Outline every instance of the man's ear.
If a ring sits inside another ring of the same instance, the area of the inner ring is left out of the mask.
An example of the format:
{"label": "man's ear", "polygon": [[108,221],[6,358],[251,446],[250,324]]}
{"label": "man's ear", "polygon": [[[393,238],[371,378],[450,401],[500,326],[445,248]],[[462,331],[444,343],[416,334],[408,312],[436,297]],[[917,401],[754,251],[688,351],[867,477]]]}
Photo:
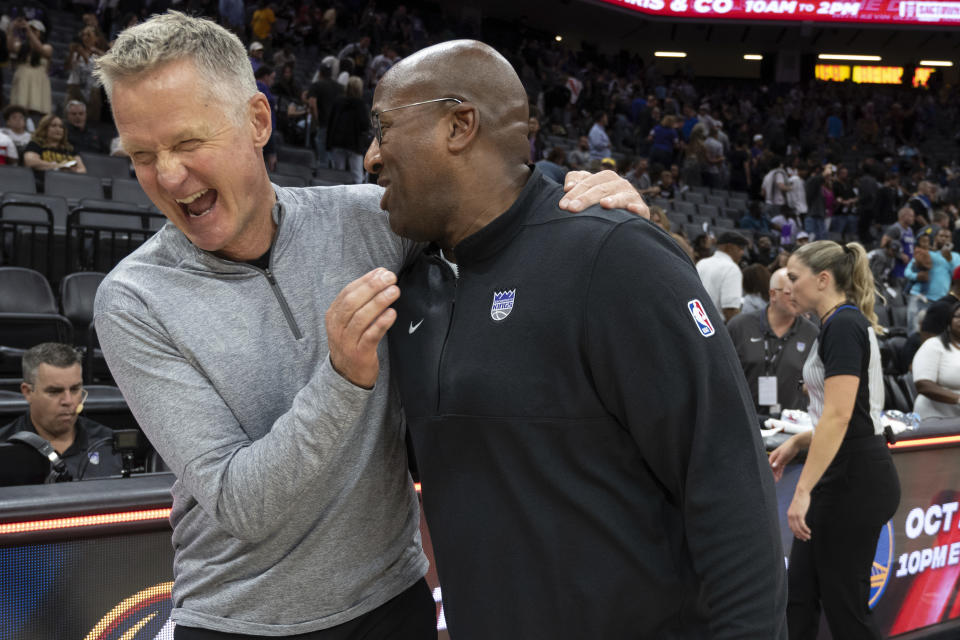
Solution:
{"label": "man's ear", "polygon": [[262,148],[269,142],[272,132],[272,121],[270,105],[264,93],[258,92],[255,96],[251,98],[248,104],[248,120],[251,125],[254,137],[254,142],[257,147]]}
{"label": "man's ear", "polygon": [[469,148],[478,135],[480,123],[480,113],[476,106],[468,102],[465,102],[456,106],[449,114],[449,126],[447,146],[452,153],[460,153]]}
{"label": "man's ear", "polygon": [[31,385],[23,381],[20,386],[21,392],[25,399],[29,400],[31,389]]}

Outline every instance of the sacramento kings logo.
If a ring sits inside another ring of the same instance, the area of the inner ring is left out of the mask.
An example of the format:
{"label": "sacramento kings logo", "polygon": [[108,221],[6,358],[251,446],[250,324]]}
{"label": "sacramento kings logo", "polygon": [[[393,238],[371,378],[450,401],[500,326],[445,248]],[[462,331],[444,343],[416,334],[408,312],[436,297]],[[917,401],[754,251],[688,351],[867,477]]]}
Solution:
{"label": "sacramento kings logo", "polygon": [[500,292],[494,292],[493,296],[493,300],[491,308],[491,316],[494,321],[501,321],[510,315],[514,305],[516,294],[516,289],[513,290]]}
{"label": "sacramento kings logo", "polygon": [[888,522],[881,530],[877,545],[874,559],[871,568],[869,605],[872,609],[881,597],[889,583],[891,566],[894,556],[894,541],[892,523]]}

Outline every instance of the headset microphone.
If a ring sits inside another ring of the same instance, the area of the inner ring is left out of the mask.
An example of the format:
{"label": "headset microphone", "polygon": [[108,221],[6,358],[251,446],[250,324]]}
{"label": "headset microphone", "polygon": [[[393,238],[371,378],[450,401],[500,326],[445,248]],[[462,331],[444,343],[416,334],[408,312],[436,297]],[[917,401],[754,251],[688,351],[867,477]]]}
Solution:
{"label": "headset microphone", "polygon": [[82,392],[83,394],[82,398],[75,410],[75,414],[80,414],[84,408],[84,403],[88,396],[88,391],[84,388]]}

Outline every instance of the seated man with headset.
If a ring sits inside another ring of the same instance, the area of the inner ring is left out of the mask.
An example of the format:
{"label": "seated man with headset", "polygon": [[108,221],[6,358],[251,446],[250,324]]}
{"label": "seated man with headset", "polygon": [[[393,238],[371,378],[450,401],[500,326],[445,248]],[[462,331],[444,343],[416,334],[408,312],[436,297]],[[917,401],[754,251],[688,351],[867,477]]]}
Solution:
{"label": "seated man with headset", "polygon": [[113,431],[108,427],[80,416],[86,395],[82,382],[81,356],[71,345],[57,343],[43,343],[30,348],[22,358],[23,380],[21,390],[29,405],[28,411],[9,424],[0,429],[0,442],[16,441],[33,446],[51,461],[51,475],[47,481],[78,480],[119,475],[122,469],[121,457],[113,451]]}

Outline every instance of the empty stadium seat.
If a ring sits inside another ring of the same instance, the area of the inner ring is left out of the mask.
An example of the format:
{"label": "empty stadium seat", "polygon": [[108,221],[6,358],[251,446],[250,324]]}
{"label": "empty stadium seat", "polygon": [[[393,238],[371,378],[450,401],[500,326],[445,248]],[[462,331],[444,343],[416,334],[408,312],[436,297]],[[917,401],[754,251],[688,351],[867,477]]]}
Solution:
{"label": "empty stadium seat", "polygon": [[727,199],[725,196],[715,195],[708,195],[706,198],[706,204],[712,205],[720,209],[727,206]]}
{"label": "empty stadium seat", "polygon": [[44,194],[60,196],[66,199],[70,206],[76,206],[80,199],[87,198],[104,199],[104,194],[100,178],[95,176],[56,171],[45,171],[44,176]]}
{"label": "empty stadium seat", "polygon": [[62,313],[71,323],[78,333],[84,333],[93,320],[93,305],[96,291],[106,274],[101,272],[75,272],[65,276],[61,283],[61,305]]}
{"label": "empty stadium seat", "polygon": [[742,214],[746,213],[749,208],[749,200],[745,198],[742,199],[731,197],[727,199],[727,203],[726,207],[740,212]]}
{"label": "empty stadium seat", "polygon": [[698,214],[702,216],[706,216],[711,218],[715,218],[720,216],[720,209],[714,205],[708,204],[701,204],[697,206]]}
{"label": "empty stadium seat", "polygon": [[314,152],[310,149],[299,147],[294,147],[281,144],[278,148],[278,161],[285,164],[289,163],[301,165],[307,167],[313,167],[315,160]]}
{"label": "empty stadium seat", "polygon": [[95,380],[109,379],[109,373],[102,353],[99,349],[99,344],[93,322],[93,308],[96,291],[106,274],[98,272],[78,272],[66,275],[61,283],[61,312],[71,323],[74,328],[74,344],[84,347],[83,375],[85,383],[91,383]]}
{"label": "empty stadium seat", "polygon": [[269,175],[271,182],[283,187],[303,187],[307,186],[307,178],[302,176],[278,174],[279,173],[272,173]]}
{"label": "empty stadium seat", "polygon": [[321,179],[329,181],[336,184],[354,184],[355,182],[353,175],[350,171],[325,168],[318,168],[315,173],[315,177]]}
{"label": "empty stadium seat", "polygon": [[701,225],[695,224],[684,224],[683,227],[683,231],[686,236],[691,242],[698,236],[703,233],[706,233],[706,231]]}
{"label": "empty stadium seat", "polygon": [[2,204],[12,203],[2,209],[14,216],[31,216],[36,214],[38,204],[49,210],[53,216],[54,231],[65,231],[69,207],[66,199],[56,195],[37,194],[33,192],[6,192],[2,198]]}
{"label": "empty stadium seat", "polygon": [[706,195],[703,193],[692,191],[687,191],[680,194],[683,201],[696,204],[702,204],[706,203]]}
{"label": "empty stadium seat", "polygon": [[31,313],[41,314],[46,313],[57,313],[56,301],[52,290],[47,280],[42,273],[31,269],[19,267],[0,267],[0,312]]}
{"label": "empty stadium seat", "polygon": [[68,217],[66,245],[67,266],[69,271],[109,271],[123,258],[146,241],[156,230],[150,228],[149,217],[162,218],[159,214],[152,213],[131,205],[104,200],[84,200],[89,205],[74,208]]}
{"label": "empty stadium seat", "polygon": [[8,165],[0,165],[0,192],[37,193],[35,173],[30,169],[25,167]]}
{"label": "empty stadium seat", "polygon": [[884,409],[889,410],[896,410],[908,413],[912,411],[912,404],[898,382],[896,376],[890,375],[886,375],[884,378],[885,402]]}
{"label": "empty stadium seat", "polygon": [[111,195],[111,199],[116,202],[121,202],[127,204],[132,204],[146,208],[155,208],[153,203],[143,190],[139,183],[136,179],[128,178],[114,178],[112,182]]}
{"label": "empty stadium seat", "polygon": [[682,201],[675,201],[673,204],[673,209],[679,212],[689,216],[697,215],[697,205],[693,203]]}
{"label": "empty stadium seat", "polygon": [[53,214],[49,207],[39,203],[19,204],[0,202],[0,262],[5,265],[25,267],[40,270],[49,275],[53,269],[54,248],[53,243]]}
{"label": "empty stadium seat", "polygon": [[0,360],[0,379],[20,376],[20,363],[24,351],[37,344],[50,341],[72,343],[73,330],[67,318],[58,314],[53,293],[45,277],[37,271],[18,267],[0,267],[0,352],[3,356]]}
{"label": "empty stadium seat", "polygon": [[676,212],[669,212],[666,214],[668,219],[671,223],[673,229],[682,229],[683,225],[690,223],[689,216]]}
{"label": "empty stadium seat", "polygon": [[916,400],[918,394],[913,376],[910,370],[898,378],[901,387],[905,393],[912,407]]}
{"label": "empty stadium seat", "polygon": [[128,158],[108,156],[110,155],[90,153],[83,153],[81,156],[87,169],[87,175],[94,176],[101,178],[129,178],[131,165]]}
{"label": "empty stadium seat", "polygon": [[708,216],[700,215],[695,215],[691,217],[691,221],[695,224],[699,225],[702,229],[703,225],[712,226],[713,224],[713,218]]}
{"label": "empty stadium seat", "polygon": [[311,166],[288,162],[278,162],[275,172],[277,174],[288,176],[295,176],[303,178],[306,181],[313,177],[313,170]]}

